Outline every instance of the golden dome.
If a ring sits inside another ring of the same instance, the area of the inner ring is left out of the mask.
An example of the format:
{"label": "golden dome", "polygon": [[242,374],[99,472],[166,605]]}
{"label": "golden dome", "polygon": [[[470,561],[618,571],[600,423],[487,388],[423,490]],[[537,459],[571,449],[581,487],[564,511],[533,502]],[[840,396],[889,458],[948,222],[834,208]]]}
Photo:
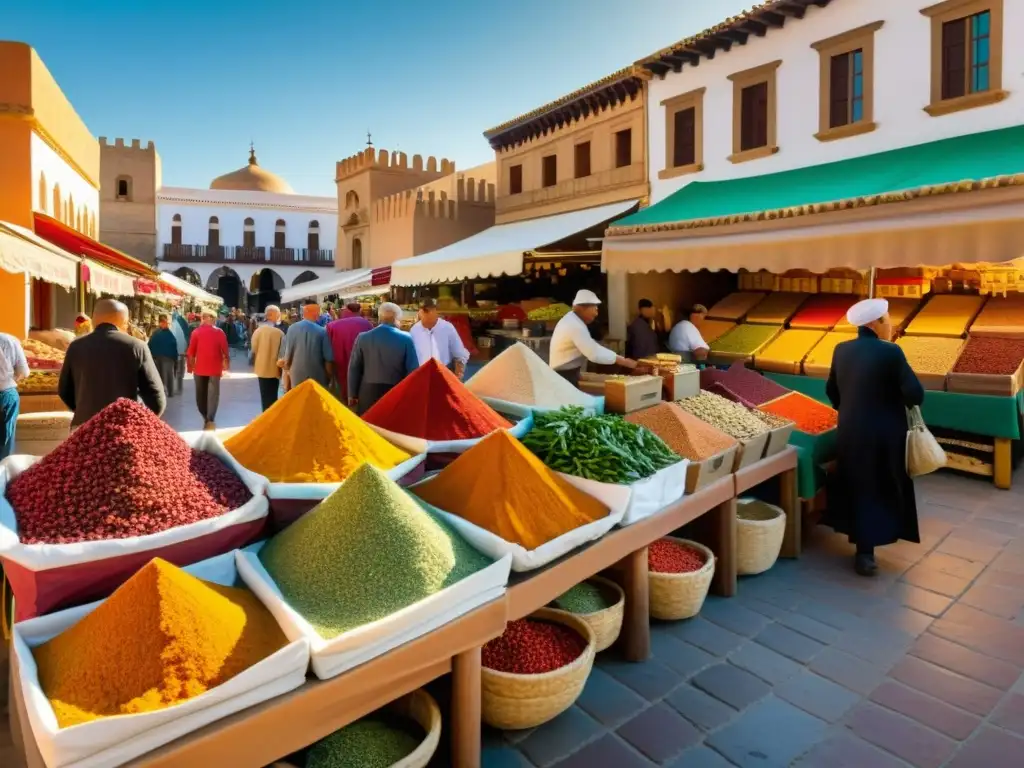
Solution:
{"label": "golden dome", "polygon": [[282,194],[294,194],[293,190],[287,182],[277,175],[260,167],[257,161],[254,148],[250,146],[250,156],[247,165],[237,170],[215,178],[210,185],[210,189],[217,190],[233,190],[266,192]]}

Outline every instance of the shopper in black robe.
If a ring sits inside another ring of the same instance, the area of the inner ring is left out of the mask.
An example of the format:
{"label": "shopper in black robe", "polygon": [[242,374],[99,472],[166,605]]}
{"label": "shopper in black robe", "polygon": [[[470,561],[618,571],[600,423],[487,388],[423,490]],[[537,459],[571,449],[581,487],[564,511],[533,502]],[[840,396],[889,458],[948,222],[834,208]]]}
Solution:
{"label": "shopper in black robe", "polygon": [[856,547],[855,568],[860,575],[871,576],[878,572],[873,549],[901,539],[916,543],[920,542],[913,480],[906,471],[907,408],[921,405],[924,398],[923,387],[911,369],[901,348],[889,341],[892,331],[888,313],[888,303],[882,299],[870,299],[857,303],[847,314],[849,321],[858,328],[857,338],[836,346],[826,390],[828,397],[839,412],[837,443],[837,467],[828,491],[828,508],[823,521],[840,533],[845,533]]}

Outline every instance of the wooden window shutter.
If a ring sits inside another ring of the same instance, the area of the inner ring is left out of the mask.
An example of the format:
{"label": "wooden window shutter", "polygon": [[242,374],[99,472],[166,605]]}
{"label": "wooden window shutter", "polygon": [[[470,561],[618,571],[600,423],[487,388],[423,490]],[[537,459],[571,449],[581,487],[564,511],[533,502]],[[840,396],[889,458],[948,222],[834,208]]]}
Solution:
{"label": "wooden window shutter", "polygon": [[682,167],[694,164],[696,160],[696,110],[693,106],[676,112],[674,118],[674,134],[673,167]]}
{"label": "wooden window shutter", "polygon": [[840,55],[832,57],[829,88],[829,101],[830,127],[837,127],[845,125],[850,122],[849,116],[850,78],[851,72],[850,64],[851,56],[845,53]]}
{"label": "wooden window shutter", "polygon": [[953,21],[945,23],[942,28],[942,99],[950,99],[966,95],[967,75],[967,19],[958,19]]}
{"label": "wooden window shutter", "polygon": [[742,91],[741,98],[741,150],[745,151],[768,145],[768,97],[769,91],[767,81],[749,86]]}

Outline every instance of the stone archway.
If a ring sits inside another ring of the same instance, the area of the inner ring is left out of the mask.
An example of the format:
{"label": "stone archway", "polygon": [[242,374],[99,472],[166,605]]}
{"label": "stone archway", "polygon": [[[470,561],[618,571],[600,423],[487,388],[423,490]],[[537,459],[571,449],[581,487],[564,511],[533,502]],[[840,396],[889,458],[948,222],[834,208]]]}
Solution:
{"label": "stone archway", "polygon": [[312,281],[318,279],[319,275],[311,270],[306,270],[297,276],[292,282],[293,286]]}
{"label": "stone archway", "polygon": [[188,267],[180,267],[172,272],[173,275],[197,287],[202,288],[203,286],[203,282],[198,272]]}
{"label": "stone archway", "polygon": [[206,290],[219,295],[226,306],[230,308],[238,307],[245,308],[247,294],[244,284],[235,270],[227,266],[220,266],[212,272],[206,282]]}
{"label": "stone archway", "polygon": [[249,310],[255,312],[264,312],[267,305],[280,303],[280,292],[286,285],[285,281],[274,269],[264,268],[253,273],[249,282]]}

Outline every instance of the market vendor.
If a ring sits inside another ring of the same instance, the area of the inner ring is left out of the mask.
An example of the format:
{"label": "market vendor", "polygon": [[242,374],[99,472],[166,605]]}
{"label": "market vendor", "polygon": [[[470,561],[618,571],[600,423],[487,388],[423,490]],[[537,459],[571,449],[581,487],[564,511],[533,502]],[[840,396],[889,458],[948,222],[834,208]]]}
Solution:
{"label": "market vendor", "polygon": [[601,301],[591,290],[578,290],[574,299],[572,311],[563,316],[555,326],[550,343],[549,366],[576,386],[587,361],[601,365],[617,365],[633,370],[638,366],[635,360],[619,356],[613,351],[601,345],[593,339],[587,326],[596,321]]}
{"label": "market vendor", "polygon": [[684,318],[671,329],[667,345],[670,351],[698,362],[706,361],[709,351],[709,346],[704,340],[699,330],[700,325],[707,315],[707,308],[700,304],[696,304],[683,313]]}
{"label": "market vendor", "polygon": [[649,299],[643,298],[638,302],[638,315],[627,328],[626,354],[633,359],[639,359],[653,357],[661,351],[658,334],[654,327],[655,310],[654,305]]}
{"label": "market vendor", "polygon": [[418,362],[421,366],[430,359],[435,358],[444,366],[449,368],[457,377],[462,378],[470,356],[454,325],[439,315],[437,304],[433,298],[424,298],[420,304],[419,319],[410,332],[416,348]]}

